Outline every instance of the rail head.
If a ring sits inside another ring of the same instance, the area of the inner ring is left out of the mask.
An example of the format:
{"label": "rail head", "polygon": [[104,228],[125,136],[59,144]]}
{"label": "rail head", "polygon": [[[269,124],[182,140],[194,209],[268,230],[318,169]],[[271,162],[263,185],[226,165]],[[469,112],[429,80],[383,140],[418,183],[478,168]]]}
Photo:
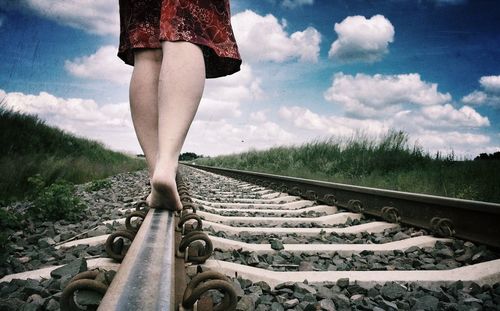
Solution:
{"label": "rail head", "polygon": [[115,277],[100,305],[98,310],[108,311],[113,310],[175,310],[175,290],[174,286],[175,262],[175,221],[173,212],[159,209],[153,209],[148,212],[142,224]]}

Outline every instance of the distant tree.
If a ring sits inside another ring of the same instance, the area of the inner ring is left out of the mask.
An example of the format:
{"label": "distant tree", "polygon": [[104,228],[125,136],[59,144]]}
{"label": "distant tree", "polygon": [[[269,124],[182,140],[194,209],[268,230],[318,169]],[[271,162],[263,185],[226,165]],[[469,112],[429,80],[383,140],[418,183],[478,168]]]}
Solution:
{"label": "distant tree", "polygon": [[475,157],[474,160],[500,160],[500,151],[498,151],[491,154],[486,153],[482,153],[478,156]]}
{"label": "distant tree", "polygon": [[179,161],[189,161],[202,157],[201,155],[197,155],[196,153],[190,152],[186,152],[179,155]]}

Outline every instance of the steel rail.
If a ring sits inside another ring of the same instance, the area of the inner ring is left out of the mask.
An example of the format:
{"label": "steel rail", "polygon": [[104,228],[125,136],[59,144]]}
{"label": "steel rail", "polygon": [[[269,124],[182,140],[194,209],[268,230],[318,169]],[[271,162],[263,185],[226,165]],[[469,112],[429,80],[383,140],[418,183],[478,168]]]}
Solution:
{"label": "steel rail", "polygon": [[359,212],[378,217],[394,222],[398,222],[431,230],[442,236],[453,236],[476,242],[482,243],[500,249],[500,204],[451,198],[358,186],[262,173],[197,165],[182,162],[182,164],[214,173],[243,180],[271,188],[278,191],[286,192],[323,203],[339,206],[354,212]]}
{"label": "steel rail", "polygon": [[177,288],[182,278],[175,277],[176,273],[175,248],[175,222],[174,213],[166,210],[152,209],[147,214],[113,281],[107,291],[98,309],[103,311],[120,310],[175,310],[176,302],[175,296],[177,291],[182,291]]}

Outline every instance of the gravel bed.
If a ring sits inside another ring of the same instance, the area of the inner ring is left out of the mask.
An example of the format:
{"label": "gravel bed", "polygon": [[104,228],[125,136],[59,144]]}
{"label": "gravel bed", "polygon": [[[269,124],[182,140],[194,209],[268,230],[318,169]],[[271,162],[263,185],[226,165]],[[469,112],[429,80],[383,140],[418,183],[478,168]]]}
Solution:
{"label": "gravel bed", "polygon": [[[129,213],[120,210],[124,208],[131,208],[135,201],[143,199],[149,192],[149,186],[144,182],[148,179],[146,170],[120,174],[107,178],[110,182],[110,187],[95,191],[87,190],[89,184],[76,185],[76,194],[88,207],[86,213],[76,222],[61,221],[51,222],[40,222],[24,221],[23,230],[16,231],[8,230],[9,242],[6,249],[6,259],[0,267],[0,278],[6,275],[40,268],[51,265],[66,263],[65,259],[71,252],[67,250],[56,250],[55,246],[71,239],[80,239],[108,234],[124,226],[117,223],[104,225],[102,222],[107,220],[123,218]],[[15,209],[23,213],[28,207],[31,202],[17,202],[8,207],[8,209]],[[96,251],[93,246],[83,250],[92,256]]]}
{"label": "gravel bed", "polygon": [[[189,175],[189,180],[187,180],[187,184],[192,189],[194,197],[203,200],[226,202],[231,202],[235,199],[262,199],[262,195],[247,189],[242,190],[239,186],[235,184],[236,180],[221,176],[207,173],[206,172],[202,173],[188,167],[182,167],[184,172]],[[230,194],[226,193],[220,196],[220,192],[233,192]]]}
{"label": "gravel bed", "polygon": [[[375,311],[392,310],[458,310],[462,311],[477,310],[498,310],[500,303],[500,284],[479,286],[477,283],[465,284],[459,281],[449,285],[435,288],[422,287],[414,283],[405,283],[401,284],[392,282],[366,289],[354,284],[349,285],[349,279],[340,279],[336,282],[318,284],[298,283],[287,282],[279,285],[272,291],[266,282],[253,282],[239,278],[233,279],[233,283],[237,290],[239,300],[236,310],[241,311],[253,310],[258,311],[282,311],[286,310],[293,311],[326,311],[371,310]],[[220,301],[220,296],[214,291],[213,296],[214,301]]]}
{"label": "gravel bed", "polygon": [[[49,310],[51,311],[60,310],[60,298],[63,290],[73,276],[79,273],[87,270],[87,264],[85,259],[73,259],[66,265],[51,272],[51,276],[49,279],[35,280],[31,279],[25,280],[16,279],[9,282],[4,282],[0,283],[0,310],[4,311],[25,310]],[[80,305],[90,307],[97,306],[100,301],[101,297],[86,291],[79,291],[76,296],[76,300]],[[116,272],[112,270],[108,271],[100,270],[99,279],[103,280],[105,284],[110,284]]]}
{"label": "gravel bed", "polygon": [[398,227],[387,229],[379,233],[370,233],[364,232],[353,234],[344,234],[321,232],[315,236],[302,236],[296,233],[291,233],[284,235],[279,235],[270,233],[262,234],[253,234],[246,231],[241,232],[237,235],[229,235],[224,231],[216,231],[209,227],[205,230],[218,237],[254,244],[266,244],[273,239],[280,239],[283,244],[382,244],[402,240],[413,237],[421,236],[430,234],[426,230],[408,227]]}
{"label": "gravel bed", "polygon": [[329,215],[325,212],[321,212],[313,211],[303,212],[299,214],[293,214],[293,216],[285,212],[279,212],[267,213],[257,212],[235,211],[217,211],[212,208],[208,207],[198,206],[198,209],[202,211],[206,211],[217,215],[231,217],[235,216],[240,217],[278,217],[301,218],[314,218]]}
{"label": "gravel bed", "polygon": [[[260,200],[264,200],[261,195],[251,192],[239,192],[235,191],[234,194],[228,195],[217,195],[213,192],[209,192],[205,190],[199,189],[197,185],[193,185],[191,189],[193,190],[192,196],[197,199],[210,202],[227,203],[243,203],[236,200],[243,199]],[[286,202],[281,202],[284,203]]]}
{"label": "gravel bed", "polygon": [[[430,247],[421,248],[417,247],[411,247],[405,251],[390,251],[383,254],[375,254],[370,251],[364,251],[358,254],[344,256],[337,253],[319,253],[312,255],[303,253],[293,254],[282,250],[274,254],[259,255],[255,252],[241,251],[223,251],[216,249],[213,255],[213,259],[228,261],[275,271],[360,271],[425,270],[445,270],[500,258],[497,254],[483,246],[479,247],[471,243],[457,240],[450,244],[437,242],[434,248]],[[273,249],[282,249],[279,244],[275,244],[271,241]]]}
{"label": "gravel bed", "polygon": [[[229,225],[233,227],[262,227],[271,228],[275,227],[290,228],[343,228],[362,224],[372,222],[372,220],[362,218],[360,219],[354,219],[348,218],[345,223],[339,224],[320,224],[312,222],[295,224],[291,223],[284,222],[283,224],[266,224],[264,225],[239,222],[231,222]],[[217,223],[223,223],[227,224],[224,220]]]}

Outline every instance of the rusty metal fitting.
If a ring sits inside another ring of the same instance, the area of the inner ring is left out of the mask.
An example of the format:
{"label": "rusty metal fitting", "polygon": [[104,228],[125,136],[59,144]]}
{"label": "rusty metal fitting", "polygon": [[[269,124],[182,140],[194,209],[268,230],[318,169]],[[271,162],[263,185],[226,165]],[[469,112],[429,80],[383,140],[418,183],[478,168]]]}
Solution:
{"label": "rusty metal fitting", "polygon": [[381,208],[381,213],[383,218],[389,222],[394,223],[398,223],[402,220],[401,219],[398,209],[394,207],[388,206]]}
{"label": "rusty metal fitting", "polygon": [[183,235],[185,230],[185,225],[187,221],[191,220],[195,220],[197,222],[197,226],[190,231],[201,231],[202,229],[202,220],[200,216],[196,214],[190,213],[192,214],[188,214],[182,215],[177,226],[176,231],[182,231]]}
{"label": "rusty metal fitting", "polygon": [[182,184],[184,185],[179,185],[178,184],[177,191],[181,192],[179,191],[188,191],[189,189],[186,185]]}
{"label": "rusty metal fitting", "polygon": [[322,201],[329,205],[336,205],[337,201],[336,197],[334,196],[336,195],[330,194],[326,194],[323,199]]}
{"label": "rusty metal fitting", "polygon": [[308,190],[305,192],[305,196],[308,200],[315,201],[318,199],[318,195],[312,190]]}
{"label": "rusty metal fitting", "polygon": [[108,285],[96,280],[100,272],[101,271],[95,270],[87,271],[78,274],[70,280],[68,284],[64,289],[61,296],[60,300],[60,304],[61,310],[75,311],[80,310],[93,310],[86,307],[81,309],[75,302],[74,298],[74,294],[76,291],[83,290],[96,292],[101,295],[104,296],[108,288]]}
{"label": "rusty metal fitting", "polygon": [[[119,230],[109,235],[105,243],[105,250],[109,257],[121,262],[125,256],[128,249],[128,245],[125,245],[124,238],[132,242],[135,236],[135,232],[130,231],[126,230]],[[116,237],[119,239],[115,241]]]}
{"label": "rusty metal fitting", "polygon": [[229,279],[225,276],[215,271],[205,271],[195,276],[187,286],[183,297],[182,308],[191,309],[195,303],[202,295],[210,290],[217,290],[223,293],[224,296],[220,304],[213,307],[213,311],[235,311],[237,304],[237,294]]}
{"label": "rusty metal fitting", "polygon": [[191,203],[193,202],[191,198],[187,196],[181,196],[180,199],[182,204],[184,205],[186,203]]}
{"label": "rusty metal fitting", "polygon": [[433,217],[431,220],[431,227],[433,231],[437,236],[446,237],[452,237],[454,236],[456,232],[455,233],[454,225],[452,220],[447,218]]}
{"label": "rusty metal fitting", "polygon": [[[347,206],[348,209],[356,213],[362,213],[364,210],[363,205],[361,201],[352,199],[353,200],[349,200]],[[383,208],[382,212],[384,210]]]}
{"label": "rusty metal fitting", "polygon": [[279,190],[283,193],[288,193],[289,189],[287,185],[283,184],[281,184],[279,188]]}
{"label": "rusty metal fitting", "polygon": [[136,202],[134,205],[136,211],[144,211],[148,209],[149,207],[146,201],[145,200],[141,200],[141,201]]}
{"label": "rusty metal fitting", "polygon": [[[125,221],[125,225],[128,231],[137,232],[146,216],[146,213],[142,211],[135,211],[128,215]],[[140,218],[140,220],[137,220],[136,224],[134,225],[133,226],[132,219],[133,218]]]}
{"label": "rusty metal fitting", "polygon": [[196,264],[200,264],[205,262],[212,254],[213,250],[213,245],[208,235],[202,232],[198,231],[192,231],[185,235],[182,239],[179,245],[177,252],[177,257],[185,257],[186,248],[190,247],[193,242],[197,241],[201,241],[205,242],[203,249],[197,248],[198,256],[189,256],[189,251],[187,256],[186,261]]}
{"label": "rusty metal fitting", "polygon": [[[196,214],[196,207],[194,203],[190,202],[186,203],[183,203],[183,207],[182,214],[187,213],[190,211],[192,212],[190,213]],[[182,215],[181,216],[182,218]]]}
{"label": "rusty metal fitting", "polygon": [[290,193],[294,195],[301,196],[302,196],[302,190],[297,186],[295,186],[291,188]]}

